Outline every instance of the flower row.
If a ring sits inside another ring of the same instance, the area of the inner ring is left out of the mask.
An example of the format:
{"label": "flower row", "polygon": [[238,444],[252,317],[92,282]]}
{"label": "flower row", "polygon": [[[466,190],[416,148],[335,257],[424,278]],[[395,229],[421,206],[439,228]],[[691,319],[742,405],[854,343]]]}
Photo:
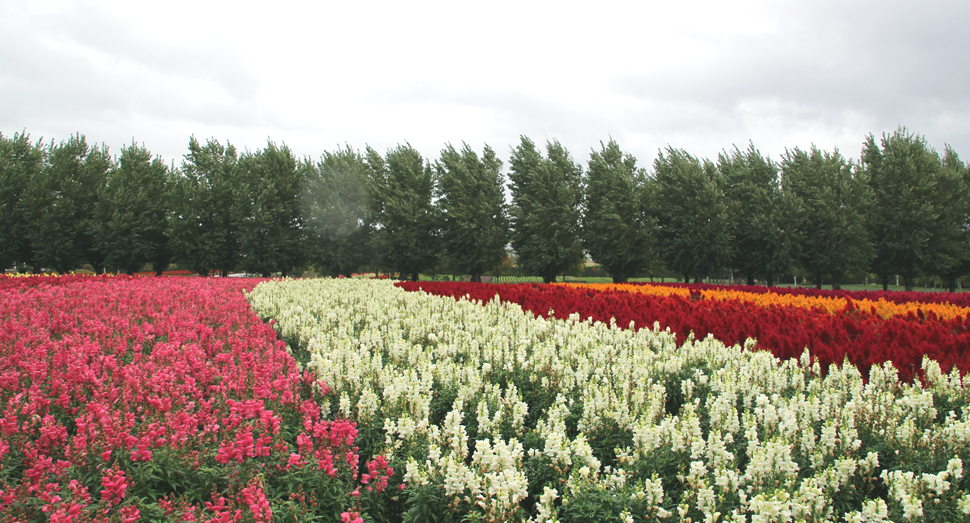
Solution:
{"label": "flower row", "polygon": [[[529,314],[502,294],[516,286],[500,286],[502,299],[454,299],[405,290],[384,282],[368,280],[313,280],[263,282],[249,296],[260,315],[276,317],[281,334],[310,353],[309,369],[332,387],[335,397],[324,409],[357,420],[360,438],[390,457],[392,467],[407,469],[401,507],[410,520],[463,521],[709,521],[967,521],[970,513],[970,479],[962,467],[970,455],[970,392],[959,373],[943,374],[935,361],[923,360],[927,386],[903,384],[891,364],[871,367],[867,381],[853,365],[833,366],[826,373],[804,353],[799,361],[777,359],[768,352],[724,344],[711,337],[682,339],[665,329],[622,329],[619,325],[551,314]],[[581,291],[551,288],[547,293],[565,296]]]}
{"label": "flower row", "polygon": [[656,324],[675,333],[680,344],[691,336],[701,340],[710,335],[728,345],[744,344],[748,338],[756,339],[758,349],[768,350],[781,359],[798,358],[807,348],[813,361],[819,362],[822,368],[848,361],[855,364],[865,376],[871,367],[890,361],[897,367],[903,380],[910,381],[917,375],[924,357],[934,360],[947,372],[955,368],[965,373],[970,369],[970,318],[937,319],[933,314],[882,317],[876,312],[856,309],[853,301],[849,301],[844,309],[835,313],[820,308],[764,307],[755,302],[741,299],[712,300],[674,295],[662,296],[622,291],[603,291],[555,285],[498,285],[444,282],[400,282],[398,286],[410,290],[421,290],[442,296],[463,297],[486,302],[494,297],[517,304],[535,314],[565,319],[574,314],[606,323],[613,321],[621,327],[650,328]]}
{"label": "flower row", "polygon": [[364,498],[380,496],[393,472],[382,459],[371,462],[365,475],[359,476],[356,425],[347,421],[330,421],[318,406],[329,390],[310,373],[303,373],[273,329],[250,311],[245,294],[257,281],[231,279],[92,277],[0,278],[0,520],[104,521],[237,521],[304,520],[318,515],[334,519],[360,511]]}
{"label": "flower row", "polygon": [[[856,291],[808,288],[800,287],[731,285],[728,288],[756,294],[777,294],[816,297],[839,298],[849,298],[857,302],[865,300],[875,302],[881,300],[896,303],[950,304],[955,306],[970,308],[970,293],[964,292],[951,293],[947,292],[886,291],[878,290],[862,290]],[[685,288],[697,291],[722,289],[726,286],[713,284],[699,283],[686,284],[678,283],[643,282],[630,284],[635,285],[642,285],[661,286],[677,288]]]}
{"label": "flower row", "polygon": [[957,305],[947,302],[932,302],[889,300],[885,297],[854,299],[850,296],[840,295],[825,295],[783,292],[764,292],[761,288],[726,286],[710,286],[700,287],[660,285],[646,283],[634,284],[597,284],[566,283],[558,285],[601,291],[620,291],[661,296],[669,296],[674,295],[689,299],[693,297],[717,301],[739,300],[748,301],[763,307],[795,307],[809,309],[820,309],[832,314],[842,312],[848,307],[870,312],[880,317],[933,315],[944,319],[965,318],[970,312],[970,307]]}

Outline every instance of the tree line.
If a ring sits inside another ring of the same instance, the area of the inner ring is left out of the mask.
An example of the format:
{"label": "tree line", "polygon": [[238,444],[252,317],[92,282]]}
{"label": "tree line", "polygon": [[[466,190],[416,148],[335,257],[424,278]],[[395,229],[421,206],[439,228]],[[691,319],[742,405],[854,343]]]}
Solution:
{"label": "tree line", "polygon": [[970,171],[949,145],[941,155],[920,136],[900,127],[894,133],[865,137],[859,162],[817,147],[788,149],[776,162],[751,146],[722,151],[713,161],[668,146],[647,170],[612,139],[592,150],[584,169],[557,140],[547,141],[543,150],[525,135],[511,151],[507,181],[501,158],[487,145],[480,155],[466,144],[445,146],[436,160],[426,159],[407,142],[381,153],[368,146],[362,151],[347,146],[323,153],[319,159],[297,158],[288,147],[269,141],[264,149],[240,152],[233,145],[192,137],[180,166],[168,165],[137,143],[125,146],[117,157],[77,135],[59,143],[32,142],[26,132],[0,138],[0,267],[67,272],[88,263],[95,269],[132,273],[150,264],[159,273],[173,263],[204,275],[240,270],[256,274],[289,273],[309,265],[325,275],[348,275],[369,266],[416,279],[419,273],[469,273],[474,281],[501,263],[510,248],[522,273],[540,276],[546,283],[592,259],[616,281],[670,270],[687,280],[727,274],[772,285],[783,275],[804,274],[819,286],[824,280],[837,288],[847,277],[863,272],[876,275],[885,288],[898,275],[909,289],[919,275],[939,277],[951,290],[970,269]]}

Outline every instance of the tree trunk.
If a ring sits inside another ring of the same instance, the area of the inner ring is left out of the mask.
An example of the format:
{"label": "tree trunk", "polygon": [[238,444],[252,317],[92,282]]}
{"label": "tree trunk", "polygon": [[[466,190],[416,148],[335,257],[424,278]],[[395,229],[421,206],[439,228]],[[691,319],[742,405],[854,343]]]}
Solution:
{"label": "tree trunk", "polygon": [[481,274],[479,273],[472,273],[470,279],[471,282],[474,282],[481,283]]}
{"label": "tree trunk", "polygon": [[904,274],[904,285],[905,291],[910,292],[912,292],[914,288],[914,278],[911,276],[905,276]]}
{"label": "tree trunk", "polygon": [[957,286],[957,281],[955,276],[948,276],[947,279],[947,286],[948,292],[952,293],[956,292]]}
{"label": "tree trunk", "polygon": [[685,273],[684,276],[684,283],[687,284],[690,282],[689,275],[690,274]]}
{"label": "tree trunk", "polygon": [[411,281],[416,282],[418,281],[419,277],[419,273],[417,272],[412,272],[410,277]]}
{"label": "tree trunk", "polygon": [[822,278],[821,274],[817,274],[816,277],[816,289],[821,289],[822,287]]}
{"label": "tree trunk", "polygon": [[613,283],[626,283],[628,280],[628,278],[624,276],[617,276],[612,278],[613,279]]}
{"label": "tree trunk", "polygon": [[553,276],[544,275],[542,276],[543,280],[543,283],[546,284],[554,283],[556,278],[557,277],[553,275]]}
{"label": "tree trunk", "polygon": [[753,275],[749,274],[747,276],[746,274],[747,285],[749,286],[753,286],[755,285],[755,281]]}
{"label": "tree trunk", "polygon": [[770,273],[766,275],[766,280],[765,282],[767,287],[773,287],[774,285],[774,275]]}

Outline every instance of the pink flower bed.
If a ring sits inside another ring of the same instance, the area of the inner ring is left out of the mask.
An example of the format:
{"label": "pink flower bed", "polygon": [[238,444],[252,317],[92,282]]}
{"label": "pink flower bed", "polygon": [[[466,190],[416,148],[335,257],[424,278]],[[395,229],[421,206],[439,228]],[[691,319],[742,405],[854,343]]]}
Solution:
{"label": "pink flower bed", "polygon": [[89,277],[0,278],[0,521],[48,520],[53,521],[268,521],[272,518],[337,520],[354,512],[364,512],[383,496],[393,472],[382,457],[360,464],[355,423],[328,419],[318,403],[329,391],[309,373],[299,373],[296,363],[272,328],[251,312],[243,294],[259,281],[244,279]]}

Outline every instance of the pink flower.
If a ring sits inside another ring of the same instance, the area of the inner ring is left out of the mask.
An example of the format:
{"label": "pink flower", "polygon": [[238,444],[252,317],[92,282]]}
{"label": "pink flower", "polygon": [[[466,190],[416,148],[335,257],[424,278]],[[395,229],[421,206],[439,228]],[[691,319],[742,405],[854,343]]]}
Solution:
{"label": "pink flower", "polygon": [[140,512],[137,506],[129,505],[124,507],[120,510],[122,517],[122,523],[133,523],[140,519]]}
{"label": "pink flower", "polygon": [[343,512],[341,515],[341,519],[342,523],[363,523],[363,519],[360,516],[360,512]]}
{"label": "pink flower", "polygon": [[125,497],[127,486],[127,481],[124,472],[120,470],[117,467],[108,472],[110,474],[102,476],[102,484],[104,488],[100,493],[103,500],[107,502],[111,507],[117,504]]}

